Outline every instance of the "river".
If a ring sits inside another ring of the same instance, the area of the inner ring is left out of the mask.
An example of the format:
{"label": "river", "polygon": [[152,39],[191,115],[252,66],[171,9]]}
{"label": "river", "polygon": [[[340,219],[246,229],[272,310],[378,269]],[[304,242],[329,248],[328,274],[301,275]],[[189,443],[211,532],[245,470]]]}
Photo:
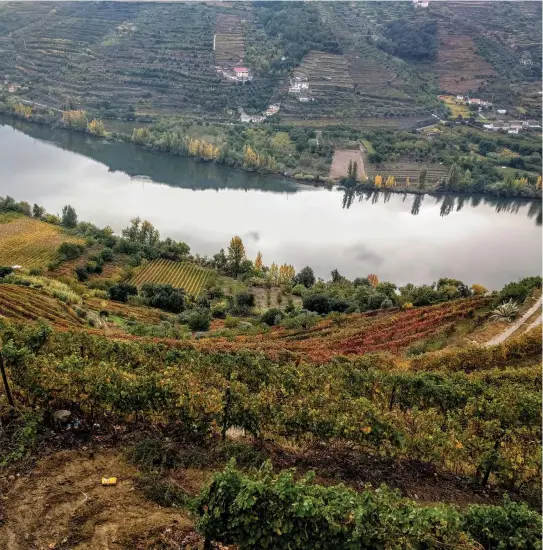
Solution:
{"label": "river", "polygon": [[17,199],[40,204],[52,213],[59,213],[65,204],[74,205],[80,219],[102,226],[109,225],[118,233],[135,215],[151,221],[163,236],[187,242],[194,254],[211,255],[226,247],[232,235],[241,235],[251,260],[260,249],[266,264],[287,262],[299,269],[306,265],[312,266],[317,276],[327,279],[333,268],[349,278],[375,273],[382,279],[398,283],[430,283],[444,276],[458,278],[468,283],[478,283],[494,289],[509,281],[541,272],[542,252],[541,227],[541,202],[489,199],[478,197],[416,195],[388,193],[368,193],[347,198],[342,191],[302,185],[282,177],[256,175],[228,167],[146,151],[130,144],[116,143],[78,133],[35,125],[0,116],[0,196],[10,195]]}

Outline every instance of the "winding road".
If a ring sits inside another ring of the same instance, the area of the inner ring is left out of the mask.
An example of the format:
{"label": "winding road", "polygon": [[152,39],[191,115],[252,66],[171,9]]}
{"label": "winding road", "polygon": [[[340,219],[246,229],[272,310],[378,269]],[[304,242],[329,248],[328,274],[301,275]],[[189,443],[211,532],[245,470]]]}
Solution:
{"label": "winding road", "polygon": [[[500,344],[521,327],[537,310],[541,308],[542,302],[541,296],[530,309],[524,313],[525,314],[505,330],[484,344],[484,346],[492,346]],[[537,319],[527,327],[526,331],[536,327],[541,321],[542,317],[540,314]]]}

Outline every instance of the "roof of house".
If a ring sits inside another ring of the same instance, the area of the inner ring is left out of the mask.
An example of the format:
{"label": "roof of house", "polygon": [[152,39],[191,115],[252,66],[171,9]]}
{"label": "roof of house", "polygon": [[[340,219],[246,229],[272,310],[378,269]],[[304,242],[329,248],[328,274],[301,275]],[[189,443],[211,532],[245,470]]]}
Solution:
{"label": "roof of house", "polygon": [[236,72],[248,72],[248,69],[244,67],[234,67],[233,71],[234,70]]}

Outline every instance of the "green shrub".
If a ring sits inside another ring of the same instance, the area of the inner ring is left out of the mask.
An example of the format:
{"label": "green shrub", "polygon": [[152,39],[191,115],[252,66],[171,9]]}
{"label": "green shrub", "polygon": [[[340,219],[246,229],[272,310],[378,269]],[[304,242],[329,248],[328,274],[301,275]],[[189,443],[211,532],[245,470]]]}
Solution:
{"label": "green shrub", "polygon": [[89,276],[89,273],[86,267],[87,266],[76,266],[75,271],[76,275],[79,281],[83,282],[87,280]]}
{"label": "green shrub", "polygon": [[211,311],[213,318],[224,319],[226,318],[228,308],[228,304],[223,301],[215,303],[211,308]]}
{"label": "green shrub", "polygon": [[185,308],[185,298],[183,290],[175,288],[170,285],[146,283],[141,288],[141,295],[147,305],[165,310],[174,313],[181,313]]}
{"label": "green shrub", "polygon": [[271,308],[266,311],[261,317],[261,321],[269,326],[278,325],[281,321],[284,315],[280,309],[276,308]]}
{"label": "green shrub", "polygon": [[301,297],[306,289],[306,287],[302,284],[296,284],[292,290],[292,294],[296,295]]}
{"label": "green shrub", "polygon": [[76,243],[63,242],[58,248],[57,251],[58,257],[63,261],[72,260],[78,258],[84,252],[85,248],[84,246]]}
{"label": "green shrub", "polygon": [[[436,550],[443,548],[474,548],[473,540],[462,529],[462,514],[451,506],[439,505],[428,507],[420,506],[383,486],[377,490],[358,493],[341,485],[329,487],[314,484],[312,473],[296,482],[293,473],[284,471],[273,476],[270,463],[266,464],[255,477],[244,475],[231,463],[223,472],[216,475],[210,485],[202,491],[195,504],[196,513],[199,517],[198,528],[207,538],[229,544],[238,544],[240,549],[263,548],[287,548],[291,550],[333,549],[337,550],[368,549]],[[255,518],[266,518],[266,521],[255,521]]]}
{"label": "green shrub", "polygon": [[12,267],[8,266],[0,266],[0,278],[4,278],[5,276],[10,274],[14,271]]}
{"label": "green shrub", "polygon": [[106,247],[100,252],[100,256],[103,262],[107,262],[112,261],[114,257],[113,250],[110,248]]}
{"label": "green shrub", "polygon": [[487,549],[506,550],[541,550],[541,516],[536,512],[529,509],[526,505],[513,502],[506,497],[503,506],[481,505],[468,506],[464,513],[464,530]]}
{"label": "green shrub", "polygon": [[292,317],[288,317],[283,319],[281,323],[282,326],[288,329],[300,329],[307,330],[315,325],[319,321],[320,317],[316,313],[312,312],[304,312]]}
{"label": "green shrub", "polygon": [[498,294],[494,301],[494,305],[511,300],[521,303],[523,303],[535,288],[541,288],[542,284],[542,278],[539,276],[533,276],[531,277],[527,277],[515,282],[508,283]]}
{"label": "green shrub", "polygon": [[240,321],[237,317],[227,316],[225,320],[224,326],[229,329],[231,329],[235,328],[239,325]]}
{"label": "green shrub", "polygon": [[186,323],[192,331],[205,331],[209,330],[211,320],[210,315],[208,310],[201,308],[196,308],[189,311],[183,316]]}
{"label": "green shrub", "polygon": [[108,290],[109,298],[116,301],[127,302],[129,296],[133,295],[137,295],[138,291],[136,286],[126,283],[121,283],[111,286]]}

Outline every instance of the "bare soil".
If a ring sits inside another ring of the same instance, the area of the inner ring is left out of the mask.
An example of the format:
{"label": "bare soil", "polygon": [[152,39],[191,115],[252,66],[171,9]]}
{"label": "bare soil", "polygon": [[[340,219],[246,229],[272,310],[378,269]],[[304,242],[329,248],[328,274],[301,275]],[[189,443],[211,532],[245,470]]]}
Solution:
{"label": "bare soil", "polygon": [[360,149],[335,149],[330,171],[329,176],[334,179],[339,179],[347,176],[348,168],[350,161],[356,162],[358,166],[358,173],[359,177],[365,176],[364,164],[362,155]]}
{"label": "bare soil", "polygon": [[331,443],[315,445],[306,449],[289,449],[268,443],[267,448],[271,455],[274,467],[278,469],[295,467],[299,473],[311,470],[315,471],[317,482],[324,485],[330,485],[342,482],[356,490],[364,490],[369,483],[374,489],[383,484],[400,491],[403,496],[413,499],[423,504],[432,504],[442,502],[463,506],[471,504],[498,504],[502,502],[502,492],[492,487],[483,488],[475,484],[471,479],[446,471],[440,470],[431,465],[414,460],[399,460],[362,453],[344,446]]}
{"label": "bare soil", "polygon": [[492,66],[477,53],[477,47],[473,40],[470,36],[449,34],[446,29],[439,28],[438,34],[439,42],[439,48],[436,63],[436,69],[439,76],[439,83],[440,89],[452,93],[466,93],[471,90],[477,90],[484,87],[490,78],[496,74]]}
{"label": "bare soil", "polygon": [[[4,523],[0,523],[0,546],[6,550],[52,549],[59,550],[135,550],[146,547],[142,541],[168,529],[189,534],[192,530],[192,524],[185,514],[174,509],[163,508],[145,499],[135,486],[137,470],[125,461],[120,451],[104,450],[95,452],[80,450],[68,450],[56,453],[39,461],[36,467],[29,473],[3,484],[9,487],[4,497]],[[118,477],[117,486],[101,486],[101,477]]]}

